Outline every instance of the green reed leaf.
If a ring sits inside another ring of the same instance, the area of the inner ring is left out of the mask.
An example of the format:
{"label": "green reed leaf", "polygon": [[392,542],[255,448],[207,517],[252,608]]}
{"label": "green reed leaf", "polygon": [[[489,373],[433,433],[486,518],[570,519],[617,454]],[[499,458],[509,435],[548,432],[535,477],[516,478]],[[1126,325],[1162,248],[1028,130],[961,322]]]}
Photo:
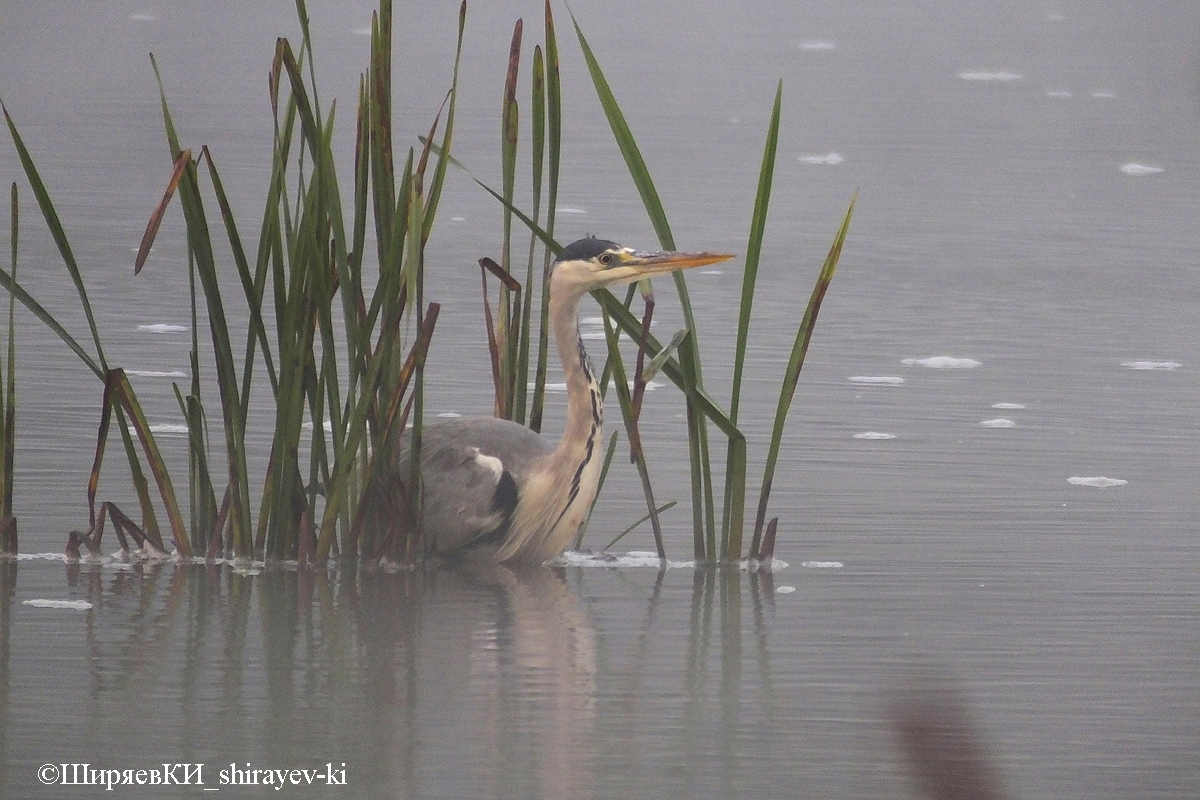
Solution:
{"label": "green reed leaf", "polygon": [[[0,106],[23,168],[48,229],[58,249],[78,294],[93,340],[97,356],[95,360],[84,351],[73,338],[65,335],[65,329],[56,323],[51,326],[96,374],[103,379],[107,366],[97,327],[81,272],[60,219],[30,154],[6,107],[0,101]],[[33,306],[21,300],[43,320],[51,318],[37,303]],[[18,285],[12,278],[5,282],[10,291]]]}
{"label": "green reed leaf", "polygon": [[836,269],[849,228],[857,197],[855,193],[824,262],[798,330],[782,384],[765,467],[750,552],[758,553],[766,518],[766,513],[784,429],[800,373],[823,299]]}
{"label": "green reed leaf", "polygon": [[641,446],[639,429],[630,392],[628,379],[619,345],[619,336],[610,316],[605,311],[603,315],[606,342],[608,350],[608,367],[611,373],[627,435],[631,445],[631,456],[638,472],[652,527],[656,548],[660,558],[665,558],[665,552],[660,521],[658,515],[644,450]]}

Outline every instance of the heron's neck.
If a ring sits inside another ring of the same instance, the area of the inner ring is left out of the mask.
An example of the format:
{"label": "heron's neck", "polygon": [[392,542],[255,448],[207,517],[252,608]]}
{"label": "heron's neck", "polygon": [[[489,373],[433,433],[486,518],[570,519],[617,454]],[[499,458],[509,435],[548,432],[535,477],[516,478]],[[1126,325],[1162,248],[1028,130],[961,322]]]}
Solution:
{"label": "heron's neck", "polygon": [[516,558],[536,561],[551,558],[563,552],[577,534],[589,513],[598,488],[601,461],[603,412],[600,388],[579,334],[577,317],[580,295],[571,287],[551,284],[549,313],[550,322],[565,375],[567,390],[567,416],[564,433],[555,450],[536,466],[526,480],[511,523],[512,534],[495,556],[501,561]]}
{"label": "heron's neck", "polygon": [[578,309],[580,297],[570,292],[562,292],[557,296],[551,291],[550,317],[565,377],[567,392],[567,417],[564,433],[553,456],[560,468],[572,467],[580,476],[593,458],[598,460],[603,420],[603,404],[599,385],[578,329]]}

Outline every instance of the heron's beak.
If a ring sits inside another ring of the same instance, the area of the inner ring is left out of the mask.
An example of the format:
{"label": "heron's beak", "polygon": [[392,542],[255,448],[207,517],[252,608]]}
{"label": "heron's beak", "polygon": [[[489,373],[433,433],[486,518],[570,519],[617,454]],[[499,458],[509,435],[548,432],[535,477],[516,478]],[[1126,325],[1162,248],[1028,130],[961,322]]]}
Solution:
{"label": "heron's beak", "polygon": [[718,253],[700,252],[690,253],[686,252],[664,251],[656,253],[630,253],[623,258],[619,267],[629,268],[635,277],[639,278],[699,266],[707,265],[731,259],[735,255]]}

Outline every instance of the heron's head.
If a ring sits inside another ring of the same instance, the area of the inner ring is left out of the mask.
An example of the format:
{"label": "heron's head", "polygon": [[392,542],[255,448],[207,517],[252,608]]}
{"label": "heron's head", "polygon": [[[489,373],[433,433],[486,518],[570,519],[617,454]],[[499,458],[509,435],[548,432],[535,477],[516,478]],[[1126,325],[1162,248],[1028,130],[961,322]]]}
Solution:
{"label": "heron's head", "polygon": [[710,264],[733,258],[731,254],[667,251],[652,253],[639,252],[611,241],[590,237],[571,243],[561,251],[553,265],[552,276],[554,281],[581,294],[599,288],[626,283],[655,275],[692,267]]}

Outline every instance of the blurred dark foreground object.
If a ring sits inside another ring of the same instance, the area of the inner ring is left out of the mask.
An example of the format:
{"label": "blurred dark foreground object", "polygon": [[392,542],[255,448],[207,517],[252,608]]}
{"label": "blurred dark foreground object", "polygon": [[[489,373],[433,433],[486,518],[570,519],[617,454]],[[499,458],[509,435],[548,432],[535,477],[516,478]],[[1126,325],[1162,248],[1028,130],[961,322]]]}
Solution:
{"label": "blurred dark foreground object", "polygon": [[932,672],[908,680],[896,691],[892,711],[892,719],[915,775],[924,793],[934,800],[999,800],[1003,797],[998,777],[987,757],[981,737],[971,722],[965,701],[952,679]]}

